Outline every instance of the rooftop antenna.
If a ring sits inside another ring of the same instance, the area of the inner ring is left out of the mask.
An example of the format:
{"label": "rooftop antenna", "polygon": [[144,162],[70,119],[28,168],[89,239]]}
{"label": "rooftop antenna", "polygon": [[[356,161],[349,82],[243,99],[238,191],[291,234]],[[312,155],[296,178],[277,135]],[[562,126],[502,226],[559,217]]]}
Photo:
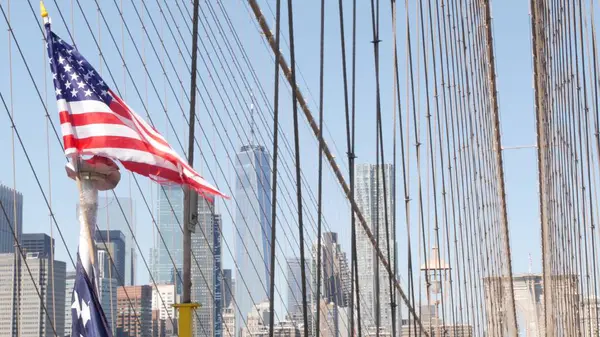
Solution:
{"label": "rooftop antenna", "polygon": [[255,134],[254,129],[255,125],[254,116],[254,97],[252,92],[250,92],[251,103],[250,104],[250,117],[251,121],[250,128],[250,144],[251,146],[255,145]]}

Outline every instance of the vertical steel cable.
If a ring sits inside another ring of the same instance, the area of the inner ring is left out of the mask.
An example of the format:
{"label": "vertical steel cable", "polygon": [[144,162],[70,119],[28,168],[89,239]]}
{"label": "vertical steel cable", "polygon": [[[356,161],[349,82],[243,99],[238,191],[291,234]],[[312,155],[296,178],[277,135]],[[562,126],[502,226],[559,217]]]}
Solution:
{"label": "vertical steel cable", "polygon": [[[321,305],[321,285],[323,268],[322,263],[322,189],[323,145],[324,142],[323,137],[324,113],[324,52],[325,30],[325,0],[321,0],[320,17],[320,42],[319,85],[319,128],[318,173],[317,220],[317,275],[316,304],[315,331],[313,332],[316,337],[320,337]],[[335,304],[336,308],[339,304],[336,300]]]}
{"label": "vertical steel cable", "polygon": [[[21,270],[21,259],[17,249],[18,242],[15,242],[15,251],[14,255],[15,263],[13,288],[14,286],[13,304],[15,308],[12,314],[15,318],[13,322],[14,326],[10,330],[14,329],[15,336],[21,337],[20,326],[21,319],[19,314],[20,310],[21,280],[20,274]],[[10,111],[10,115],[14,120],[13,76],[12,57],[11,14],[11,1],[7,0],[7,23],[9,27],[8,34],[8,49],[9,87]],[[20,240],[19,233],[17,206],[16,173],[15,142],[15,132],[14,128],[11,132],[11,153],[12,169],[13,191],[13,214],[15,221],[14,225],[16,226],[17,240]]]}
{"label": "vertical steel cable", "polygon": [[[292,94],[293,116],[294,132],[295,154],[296,176],[297,203],[298,213],[298,224],[300,249],[302,288],[303,314],[304,332],[304,336],[308,337],[308,311],[306,287],[306,277],[304,231],[302,205],[302,189],[301,180],[300,157],[299,125],[298,120],[298,104],[296,90],[293,90]],[[294,42],[294,37],[293,14],[292,0],[288,0],[288,23],[289,27],[290,55],[291,81],[294,88],[296,85],[295,55]]]}
{"label": "vertical steel cable", "polygon": [[[279,126],[279,54],[276,54],[274,65],[274,94],[273,103],[274,110],[273,135],[273,162],[272,185],[272,198],[271,221],[271,240],[270,273],[269,306],[270,310],[269,331],[269,337],[274,337],[274,328],[275,312],[274,308],[275,272],[275,263],[276,219],[277,209],[276,211],[277,201],[277,177]],[[277,0],[276,7],[276,44],[278,49],[280,46],[280,32],[281,10],[281,0]]]}

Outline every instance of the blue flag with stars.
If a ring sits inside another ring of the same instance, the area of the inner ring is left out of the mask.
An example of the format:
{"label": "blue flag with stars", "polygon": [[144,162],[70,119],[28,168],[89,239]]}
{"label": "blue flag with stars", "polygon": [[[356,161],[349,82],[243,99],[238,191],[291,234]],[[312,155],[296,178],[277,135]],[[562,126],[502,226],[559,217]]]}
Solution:
{"label": "blue flag with stars", "polygon": [[108,325],[106,318],[102,309],[100,301],[96,292],[94,277],[89,278],[78,255],[76,277],[72,297],[71,313],[72,321],[71,337],[112,337],[112,332]]}

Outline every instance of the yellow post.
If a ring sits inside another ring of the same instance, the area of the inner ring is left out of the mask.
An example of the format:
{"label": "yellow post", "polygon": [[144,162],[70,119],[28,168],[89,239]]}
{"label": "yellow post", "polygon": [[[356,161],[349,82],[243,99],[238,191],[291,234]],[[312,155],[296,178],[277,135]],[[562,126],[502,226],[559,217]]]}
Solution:
{"label": "yellow post", "polygon": [[178,336],[183,337],[193,337],[193,313],[196,308],[200,307],[200,304],[196,303],[181,303],[172,305],[178,310]]}

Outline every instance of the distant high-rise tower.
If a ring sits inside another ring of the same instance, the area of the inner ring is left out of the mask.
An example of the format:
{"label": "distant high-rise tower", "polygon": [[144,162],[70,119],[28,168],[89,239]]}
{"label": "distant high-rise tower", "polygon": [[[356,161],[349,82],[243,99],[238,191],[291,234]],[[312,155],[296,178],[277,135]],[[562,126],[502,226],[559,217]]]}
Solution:
{"label": "distant high-rise tower", "polygon": [[176,284],[179,294],[181,291],[179,275],[182,273],[183,261],[183,250],[182,246],[183,238],[181,227],[183,223],[183,191],[181,185],[161,185],[158,191],[158,226],[164,240],[157,240],[153,252],[152,274],[155,281],[162,284]]}
{"label": "distant high-rise tower", "polygon": [[[345,307],[349,305],[350,293],[349,283],[350,279],[348,264],[346,254],[341,250],[341,246],[338,242],[338,234],[333,232],[325,232],[322,238],[321,263],[321,299],[325,299],[327,304],[332,302],[341,307]],[[312,299],[314,304],[319,303],[316,298],[317,294],[317,284],[318,276],[317,272],[318,262],[318,247],[316,241],[312,250],[312,270],[311,274],[312,286]]]}
{"label": "distant high-rise tower", "polygon": [[223,289],[223,308],[228,308],[232,302],[233,290],[234,284],[233,286],[232,277],[232,270],[230,269],[223,269],[222,276],[223,274],[223,281],[222,285]]}
{"label": "distant high-rise tower", "polygon": [[[0,253],[13,253],[15,250],[14,243],[14,239],[11,227],[16,230],[19,238],[21,237],[22,231],[22,219],[23,195],[15,190],[0,184],[0,200],[8,216],[8,222],[4,215],[0,216]],[[16,214],[15,211],[15,205],[16,207]]]}
{"label": "distant high-rise tower", "polygon": [[221,277],[220,255],[219,255],[221,219],[220,214],[214,214],[212,208],[215,206],[204,200],[199,200],[198,219],[198,225],[195,232],[192,235],[192,250],[195,258],[192,262],[192,284],[191,297],[193,302],[201,303],[201,307],[196,310],[196,316],[194,328],[196,336],[213,336],[216,332],[220,332],[221,327],[217,327],[216,320],[221,318],[221,311],[217,314],[215,311],[218,306],[222,308],[222,296],[219,305],[216,295],[216,277]]}
{"label": "distant high-rise tower", "polygon": [[[54,329],[59,337],[65,335],[65,314],[64,305],[65,301],[66,263],[59,261],[53,261],[46,257],[41,257],[38,253],[29,254],[21,264],[20,273],[15,273],[15,262],[13,254],[0,254],[0,285],[13,285],[15,274],[20,274],[20,287],[18,321],[19,337],[46,337],[55,336]],[[15,336],[17,322],[14,309],[14,299],[16,295],[12,286],[0,287],[0,337],[11,337]]]}
{"label": "distant high-rise tower", "polygon": [[[356,164],[355,169],[356,188],[355,199],[363,215],[372,234],[379,239],[379,248],[387,258],[389,248],[390,266],[394,265],[395,231],[393,224],[393,218],[394,201],[392,193],[394,187],[393,166],[387,163],[382,166],[370,164]],[[365,330],[376,326],[376,317],[380,317],[380,328],[387,333],[391,333],[392,318],[391,314],[390,301],[389,274],[380,261],[377,265],[376,251],[362,227],[357,225],[357,258],[359,274],[359,284],[361,297],[362,325]],[[386,235],[386,212],[389,230],[390,246],[387,246]],[[387,210],[384,201],[384,196],[387,203]],[[385,194],[384,191],[384,180],[385,182]]]}
{"label": "distant high-rise tower", "polygon": [[72,319],[71,315],[72,297],[73,290],[76,277],[76,271],[70,271],[66,272],[65,293],[64,309],[65,313],[64,316],[65,320],[64,327],[64,337],[71,337],[71,329],[72,325],[71,323]]}
{"label": "distant high-rise tower", "polygon": [[[108,230],[110,231],[101,230],[95,232],[94,241],[95,239],[96,246],[99,251],[103,250],[108,252],[107,254],[108,262],[107,266],[112,266],[110,276],[106,270],[105,278],[112,278],[118,280],[119,285],[123,285],[120,281],[126,276],[126,236],[119,230]],[[112,258],[113,263],[111,263],[110,258]]]}
{"label": "distant high-rise tower", "polygon": [[[296,257],[287,258],[287,281],[288,285],[287,298],[287,311],[290,316],[289,319],[295,321],[301,321],[302,319],[303,306],[302,295],[302,285],[301,262],[300,258]],[[307,290],[310,290],[310,266],[308,258],[305,262],[306,279],[305,279]],[[310,301],[310,295],[307,295],[308,301]]]}
{"label": "distant high-rise tower", "polygon": [[240,317],[236,317],[236,332],[239,332],[248,313],[258,304],[268,299],[270,260],[271,206],[271,177],[269,159],[266,149],[262,146],[249,144],[242,146],[240,151],[237,155],[237,163],[235,169],[237,180],[235,198],[238,206],[234,225],[239,231],[236,238],[235,257],[239,269],[236,273],[235,303],[239,306]]}
{"label": "distant high-rise tower", "polygon": [[54,256],[54,248],[55,244],[54,239],[51,239],[47,234],[41,233],[23,233],[21,239],[21,246],[27,254],[37,254],[41,258],[49,258]]}
{"label": "distant high-rise tower", "polygon": [[[98,197],[97,227],[103,233],[102,236],[106,240],[106,231],[118,230],[125,236],[125,249],[124,268],[125,272],[122,277],[125,285],[131,285],[135,284],[135,275],[137,255],[136,248],[131,231],[136,235],[136,217],[134,203],[131,198],[123,197],[119,197],[118,200],[112,197]],[[77,205],[77,216],[79,216],[79,205]],[[97,241],[101,242],[100,237],[96,237]]]}

